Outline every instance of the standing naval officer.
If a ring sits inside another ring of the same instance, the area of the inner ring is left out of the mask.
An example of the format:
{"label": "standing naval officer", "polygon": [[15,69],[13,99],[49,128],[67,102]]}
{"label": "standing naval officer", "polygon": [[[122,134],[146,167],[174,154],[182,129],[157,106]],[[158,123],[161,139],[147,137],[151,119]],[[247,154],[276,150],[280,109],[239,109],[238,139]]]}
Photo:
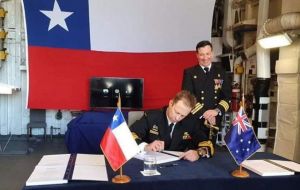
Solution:
{"label": "standing naval officer", "polygon": [[216,129],[220,129],[222,117],[227,110],[229,109],[231,97],[231,84],[229,80],[225,70],[212,62],[213,56],[213,49],[212,44],[208,41],[202,41],[197,44],[196,49],[196,56],[198,60],[198,64],[192,67],[188,68],[184,70],[182,85],[182,89],[189,91],[196,96],[198,102],[194,108],[191,112],[195,117],[199,119],[200,129],[204,131],[211,139],[214,144],[216,143],[216,133],[213,133],[214,129],[212,127]]}

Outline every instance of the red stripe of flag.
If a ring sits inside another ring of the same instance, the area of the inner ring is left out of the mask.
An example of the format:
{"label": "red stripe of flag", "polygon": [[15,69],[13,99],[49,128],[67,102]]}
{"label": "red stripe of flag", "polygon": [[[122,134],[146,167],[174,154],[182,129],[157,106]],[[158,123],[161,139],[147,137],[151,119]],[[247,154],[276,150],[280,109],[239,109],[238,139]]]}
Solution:
{"label": "red stripe of flag", "polygon": [[114,171],[118,170],[126,161],[126,159],[121,148],[120,147],[110,127],[108,127],[101,141],[100,146],[110,165]]}
{"label": "red stripe of flag", "polygon": [[64,109],[89,110],[89,81],[91,77],[117,77],[140,78],[144,78],[144,109],[150,109],[164,106],[173,95],[181,89],[182,75],[185,68],[196,64],[195,52],[191,51],[185,52],[159,53],[131,53],[109,52],[102,52],[82,50],[75,50],[56,48],[34,47],[29,47],[29,95],[28,108]]}

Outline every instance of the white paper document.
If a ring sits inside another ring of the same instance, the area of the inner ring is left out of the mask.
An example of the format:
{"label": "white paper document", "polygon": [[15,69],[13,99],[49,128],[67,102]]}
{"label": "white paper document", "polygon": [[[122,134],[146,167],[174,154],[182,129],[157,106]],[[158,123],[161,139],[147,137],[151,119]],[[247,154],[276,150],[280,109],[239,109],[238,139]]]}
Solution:
{"label": "white paper document", "polygon": [[34,170],[26,182],[26,186],[41,185],[61,184],[68,183],[68,180],[64,180],[64,176],[66,169],[67,165],[63,166],[59,165],[60,166],[36,166]]}
{"label": "white paper document", "polygon": [[245,168],[258,174],[262,176],[279,176],[290,175],[294,175],[294,172],[269,162],[266,160],[245,160],[241,165]]}
{"label": "white paper document", "polygon": [[56,155],[47,155],[43,156],[26,182],[26,186],[41,185],[59,184],[68,183],[68,180],[80,180],[103,181],[108,181],[108,177],[106,167],[105,160],[103,155],[79,154],[75,155],[65,154],[58,154]]}
{"label": "white paper document", "polygon": [[108,178],[105,164],[104,166],[90,165],[91,166],[85,165],[75,165],[74,171],[72,176],[72,180],[83,180],[100,181],[108,181]]}
{"label": "white paper document", "polygon": [[52,166],[63,165],[67,165],[69,161],[70,155],[71,154],[56,154],[54,155],[44,155],[41,159],[38,164],[38,166]]}
{"label": "white paper document", "polygon": [[300,164],[292,161],[275,160],[274,160],[268,160],[272,163],[274,163],[284,167],[287,169],[291,170],[295,172],[300,172]]}
{"label": "white paper document", "polygon": [[172,151],[156,152],[152,152],[152,151],[150,152],[143,152],[136,155],[135,158],[142,160],[144,160],[145,155],[152,155],[156,157],[156,160],[157,164],[160,164],[175,161],[180,160],[179,156],[178,155],[182,154],[182,152]]}
{"label": "white paper document", "polygon": [[90,165],[105,166],[105,162],[104,155],[88,154],[77,154],[76,161],[76,165]]}
{"label": "white paper document", "polygon": [[72,176],[72,180],[83,180],[102,181],[108,181],[108,177],[106,167],[104,156],[105,155],[100,155],[82,154],[77,154],[76,163],[74,167],[73,175]]}

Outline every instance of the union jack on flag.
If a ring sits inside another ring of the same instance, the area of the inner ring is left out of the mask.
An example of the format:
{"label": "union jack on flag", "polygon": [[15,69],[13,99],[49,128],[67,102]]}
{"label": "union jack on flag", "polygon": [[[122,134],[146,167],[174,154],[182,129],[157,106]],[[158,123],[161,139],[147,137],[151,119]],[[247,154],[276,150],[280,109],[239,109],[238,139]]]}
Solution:
{"label": "union jack on flag", "polygon": [[247,116],[242,106],[241,106],[237,114],[235,119],[232,121],[232,125],[228,132],[227,133],[224,138],[224,140],[228,149],[238,165],[240,165],[243,161],[247,159],[257,151],[261,146],[255,134],[252,126],[249,121]]}
{"label": "union jack on flag", "polygon": [[239,110],[238,114],[237,114],[235,119],[232,122],[232,126],[238,127],[238,133],[240,136],[242,130],[243,133],[244,132],[249,128],[252,128],[252,125],[251,125],[245,112],[243,108],[242,110],[242,106]]}

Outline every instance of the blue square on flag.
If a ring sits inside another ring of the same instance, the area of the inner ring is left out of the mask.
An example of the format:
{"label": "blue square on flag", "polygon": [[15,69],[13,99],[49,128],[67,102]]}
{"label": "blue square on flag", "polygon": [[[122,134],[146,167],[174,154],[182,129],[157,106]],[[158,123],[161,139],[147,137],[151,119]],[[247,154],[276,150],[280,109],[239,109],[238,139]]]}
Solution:
{"label": "blue square on flag", "polygon": [[72,4],[68,1],[64,1],[34,0],[23,0],[26,17],[26,24],[28,39],[28,44],[32,46],[57,47],[55,48],[87,49],[90,49],[89,17],[88,12],[88,1],[72,1]]}
{"label": "blue square on flag", "polygon": [[243,161],[247,159],[258,150],[261,146],[255,134],[252,126],[249,122],[248,118],[243,109],[243,107],[241,107],[238,112],[235,119],[232,121],[232,125],[231,127],[225,136],[224,140],[228,149],[238,165],[240,165]]}

